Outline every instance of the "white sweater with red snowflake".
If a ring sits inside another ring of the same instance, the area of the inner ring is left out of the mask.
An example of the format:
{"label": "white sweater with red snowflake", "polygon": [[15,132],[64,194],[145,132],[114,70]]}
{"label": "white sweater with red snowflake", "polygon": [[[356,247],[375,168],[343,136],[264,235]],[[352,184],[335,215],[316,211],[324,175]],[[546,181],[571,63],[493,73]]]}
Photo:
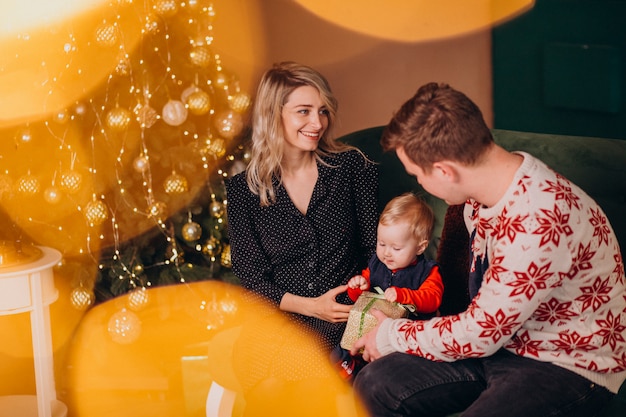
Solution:
{"label": "white sweater with red snowflake", "polygon": [[466,358],[489,356],[503,347],[519,355],[556,364],[579,374],[615,393],[626,378],[626,282],[623,262],[616,237],[603,211],[586,193],[537,159],[525,153],[519,153],[525,157],[511,185],[497,204],[487,208],[474,201],[467,201],[465,209],[465,222],[472,237],[471,246],[473,257],[471,275],[483,276],[476,286],[477,293],[466,311],[457,315],[439,317],[426,321],[384,320],[377,335],[377,346],[382,355],[398,351],[416,355],[436,361],[453,361]]}

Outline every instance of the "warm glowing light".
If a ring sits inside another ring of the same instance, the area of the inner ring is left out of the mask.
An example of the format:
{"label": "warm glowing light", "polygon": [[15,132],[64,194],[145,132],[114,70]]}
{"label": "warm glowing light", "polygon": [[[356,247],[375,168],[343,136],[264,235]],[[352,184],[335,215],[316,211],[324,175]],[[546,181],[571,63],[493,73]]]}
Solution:
{"label": "warm glowing light", "polygon": [[388,0],[384,2],[377,0],[295,0],[303,7],[322,18],[353,31],[377,37],[399,41],[410,41],[435,40],[463,34],[490,27],[532,7],[534,0],[448,0],[444,1],[422,0]]}
{"label": "warm glowing light", "polygon": [[311,336],[276,310],[244,294],[242,288],[215,281],[203,281],[190,284],[141,289],[141,304],[133,304],[132,293],[93,307],[84,317],[72,339],[67,361],[59,365],[66,374],[63,400],[75,417],[133,417],[146,412],[165,417],[182,415],[265,416],[357,417],[366,415],[354,399],[350,387],[330,365],[330,358]]}
{"label": "warm glowing light", "polygon": [[128,50],[134,48],[140,39],[140,26],[132,3],[119,6],[119,14],[112,15],[109,0],[3,0],[0,10],[0,88],[3,97],[0,103],[0,128],[44,118],[62,111],[67,107],[78,101],[109,75],[119,61],[117,46],[106,43],[118,39],[112,36],[98,41],[95,28],[100,27],[106,17],[123,22],[124,30],[124,47]]}
{"label": "warm glowing light", "polygon": [[52,24],[75,15],[80,14],[102,4],[108,4],[109,0],[30,0],[26,1],[20,0],[3,0],[2,5],[2,13],[0,13],[0,36],[9,35],[34,28],[43,25]]}

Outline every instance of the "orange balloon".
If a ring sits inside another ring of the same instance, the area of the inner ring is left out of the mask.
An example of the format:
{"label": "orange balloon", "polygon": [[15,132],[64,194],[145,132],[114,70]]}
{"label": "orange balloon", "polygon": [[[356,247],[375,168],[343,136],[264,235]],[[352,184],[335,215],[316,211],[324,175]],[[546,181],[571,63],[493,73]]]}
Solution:
{"label": "orange balloon", "polygon": [[138,415],[169,416],[191,415],[196,416],[358,416],[365,415],[350,387],[330,364],[330,359],[312,336],[287,318],[283,313],[250,296],[240,287],[214,281],[205,281],[188,284],[148,289],[148,301],[139,308],[132,309],[127,296],[117,298],[92,308],[81,321],[69,348],[68,360],[61,369],[65,376],[62,391],[67,394],[63,400],[73,416],[97,417],[101,416],[134,417]]}

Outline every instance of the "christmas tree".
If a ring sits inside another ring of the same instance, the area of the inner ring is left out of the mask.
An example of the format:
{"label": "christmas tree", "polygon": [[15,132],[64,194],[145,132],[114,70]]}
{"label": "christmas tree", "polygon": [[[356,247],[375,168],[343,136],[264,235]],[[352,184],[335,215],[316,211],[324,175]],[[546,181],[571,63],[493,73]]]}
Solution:
{"label": "christmas tree", "polygon": [[[0,63],[0,77],[8,78],[16,68],[35,66],[46,69],[41,80],[42,111],[1,119],[0,136],[5,144],[0,151],[0,215],[3,226],[0,239],[17,245],[32,244],[54,247],[63,253],[62,276],[72,278],[72,303],[78,310],[128,292],[136,293],[139,303],[146,287],[207,279],[236,280],[230,269],[224,179],[244,169],[247,159],[245,120],[251,97],[240,89],[236,75],[228,70],[214,49],[213,25],[217,14],[211,2],[200,0],[153,0],[147,1],[117,0],[97,10],[84,13],[81,22],[48,23],[34,31],[21,33]],[[24,48],[47,40],[56,51],[38,47],[35,54]]]}

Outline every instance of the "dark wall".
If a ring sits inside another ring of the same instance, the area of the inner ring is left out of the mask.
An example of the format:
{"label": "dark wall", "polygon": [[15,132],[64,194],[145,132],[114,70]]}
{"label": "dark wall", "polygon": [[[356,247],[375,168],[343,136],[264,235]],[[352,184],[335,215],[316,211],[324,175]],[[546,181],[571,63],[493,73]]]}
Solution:
{"label": "dark wall", "polygon": [[494,128],[535,132],[626,139],[626,0],[537,0],[533,9],[513,20],[493,30],[494,104]]}

